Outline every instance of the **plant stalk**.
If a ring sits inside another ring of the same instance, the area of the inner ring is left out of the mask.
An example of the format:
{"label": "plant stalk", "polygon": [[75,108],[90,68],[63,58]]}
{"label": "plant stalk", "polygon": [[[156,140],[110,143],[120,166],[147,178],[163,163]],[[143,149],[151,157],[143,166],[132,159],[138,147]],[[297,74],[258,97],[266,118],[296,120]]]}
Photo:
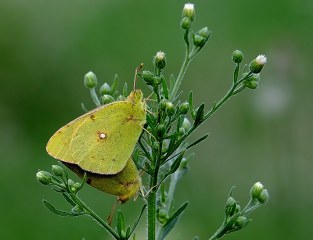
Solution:
{"label": "plant stalk", "polygon": [[72,193],[71,192],[71,196],[75,201],[76,203],[84,209],[87,214],[88,214],[105,229],[116,239],[118,240],[119,238],[118,234],[110,227],[108,223],[107,223],[99,216],[84,203],[76,194]]}

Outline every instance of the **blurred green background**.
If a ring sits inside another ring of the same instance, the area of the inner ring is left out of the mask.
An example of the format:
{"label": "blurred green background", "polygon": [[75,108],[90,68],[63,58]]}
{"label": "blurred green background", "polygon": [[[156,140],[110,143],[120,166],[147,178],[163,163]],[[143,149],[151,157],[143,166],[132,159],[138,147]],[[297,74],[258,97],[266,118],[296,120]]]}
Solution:
{"label": "blurred green background", "polygon": [[[206,102],[208,106],[223,95],[231,84],[233,66],[230,53],[237,48],[243,51],[247,63],[259,54],[265,54],[268,58],[268,63],[264,69],[260,86],[256,91],[245,91],[229,102],[194,134],[193,138],[208,132],[210,137],[203,143],[194,148],[196,156],[190,165],[190,171],[178,185],[175,201],[176,206],[187,200],[191,203],[169,239],[190,239],[197,234],[204,240],[215,231],[222,221],[225,201],[230,188],[235,185],[234,197],[243,205],[247,201],[249,188],[256,181],[264,182],[270,193],[270,203],[252,214],[253,222],[245,229],[224,239],[309,239],[313,234],[311,223],[313,195],[312,104],[312,44],[313,2],[309,0],[296,1],[248,0],[194,1],[197,15],[193,30],[208,26],[212,34],[207,46],[192,63],[182,85],[184,96],[193,88],[196,103]],[[179,24],[184,0],[135,1],[92,0],[88,1],[0,0],[0,153],[1,212],[0,217],[1,239],[105,239],[110,239],[96,224],[86,217],[76,218],[61,218],[50,213],[40,202],[44,197],[60,208],[67,206],[62,198],[36,182],[35,175],[38,169],[48,170],[57,162],[45,153],[45,144],[52,133],[67,122],[83,113],[80,103],[84,102],[89,109],[93,106],[82,81],[84,74],[90,70],[94,71],[101,82],[112,80],[117,72],[121,81],[132,84],[134,69],[141,62],[145,63],[145,69],[151,69],[152,56],[159,50],[165,51],[168,59],[167,76],[173,72],[176,77],[185,51]],[[106,218],[116,198],[87,187],[81,193],[82,198]],[[142,200],[121,205],[130,224],[137,217]],[[144,239],[144,220],[138,230],[139,239]],[[147,97],[151,92],[142,83],[138,83]]]}

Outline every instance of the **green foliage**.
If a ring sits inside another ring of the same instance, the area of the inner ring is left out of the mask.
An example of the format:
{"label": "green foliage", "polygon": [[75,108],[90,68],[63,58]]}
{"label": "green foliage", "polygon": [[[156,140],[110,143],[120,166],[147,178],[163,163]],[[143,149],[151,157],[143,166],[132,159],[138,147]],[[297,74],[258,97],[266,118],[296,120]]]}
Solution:
{"label": "green foliage", "polygon": [[[71,207],[70,211],[59,210],[46,200],[43,200],[44,205],[55,214],[62,216],[73,216],[86,215],[92,217],[116,239],[129,239],[133,234],[140,219],[147,205],[147,230],[149,240],[164,239],[174,227],[188,206],[188,202],[184,203],[175,211],[172,205],[176,185],[188,168],[189,162],[185,154],[194,146],[205,140],[209,134],[205,134],[190,144],[187,139],[197,128],[221,107],[231,97],[248,88],[253,89],[257,87],[255,76],[258,73],[257,84],[259,80],[259,73],[267,60],[262,54],[249,63],[249,72],[243,72],[241,66],[243,58],[242,52],[237,50],[233,53],[234,71],[231,86],[224,96],[208,108],[204,103],[194,107],[193,94],[191,90],[188,99],[181,99],[180,85],[191,61],[206,44],[210,36],[210,32],[206,26],[195,32],[191,28],[195,18],[195,12],[193,4],[186,4],[183,10],[181,25],[184,32],[183,37],[186,49],[186,54],[177,78],[172,75],[168,78],[164,71],[168,63],[164,52],[158,51],[153,59],[153,70],[142,70],[142,65],[136,69],[135,79],[137,77],[144,81],[149,89],[153,91],[152,102],[147,103],[147,115],[145,129],[140,138],[132,156],[137,167],[146,173],[148,178],[141,194],[144,204],[138,218],[132,227],[126,227],[124,215],[121,210],[117,210],[117,225],[115,230],[90,209],[77,195],[86,181],[78,183],[68,178],[66,171],[55,165],[52,169],[52,174],[43,171],[37,172],[37,178],[42,184],[51,186],[55,191],[60,192]],[[225,207],[225,218],[223,224],[210,239],[217,239],[227,234],[244,228],[249,222],[247,215],[268,201],[268,191],[264,187],[261,191],[253,189],[250,201],[243,210],[230,194]],[[91,98],[97,106],[115,101],[123,100],[128,95],[127,84],[124,84],[123,90],[119,92],[117,74],[112,84],[104,83],[99,89],[100,99],[96,91],[97,83],[97,78],[94,73],[90,72],[85,75],[85,86],[90,89]]]}

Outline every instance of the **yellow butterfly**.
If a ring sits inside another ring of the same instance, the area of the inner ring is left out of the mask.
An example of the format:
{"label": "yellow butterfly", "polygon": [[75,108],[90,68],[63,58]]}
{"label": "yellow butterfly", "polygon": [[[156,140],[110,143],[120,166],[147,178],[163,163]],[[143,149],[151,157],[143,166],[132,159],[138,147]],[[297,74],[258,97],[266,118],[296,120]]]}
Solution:
{"label": "yellow butterfly", "polygon": [[[87,183],[101,190],[111,194],[118,195],[121,201],[126,201],[137,192],[141,184],[139,174],[133,161],[131,155],[140,136],[146,121],[145,103],[141,90],[134,90],[130,94],[124,101],[119,101],[101,106],[81,116],[62,127],[52,136],[48,142],[46,149],[51,156],[61,161],[80,176],[87,172]],[[117,186],[121,187],[121,191],[115,191]]]}

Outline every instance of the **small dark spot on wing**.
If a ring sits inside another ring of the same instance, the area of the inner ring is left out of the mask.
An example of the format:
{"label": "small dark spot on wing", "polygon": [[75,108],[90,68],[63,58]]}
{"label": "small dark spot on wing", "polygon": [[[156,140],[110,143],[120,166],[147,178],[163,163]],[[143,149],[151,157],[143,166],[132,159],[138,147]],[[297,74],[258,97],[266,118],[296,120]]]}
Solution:
{"label": "small dark spot on wing", "polygon": [[90,118],[92,121],[95,121],[95,117],[93,113],[92,115],[91,113]]}

